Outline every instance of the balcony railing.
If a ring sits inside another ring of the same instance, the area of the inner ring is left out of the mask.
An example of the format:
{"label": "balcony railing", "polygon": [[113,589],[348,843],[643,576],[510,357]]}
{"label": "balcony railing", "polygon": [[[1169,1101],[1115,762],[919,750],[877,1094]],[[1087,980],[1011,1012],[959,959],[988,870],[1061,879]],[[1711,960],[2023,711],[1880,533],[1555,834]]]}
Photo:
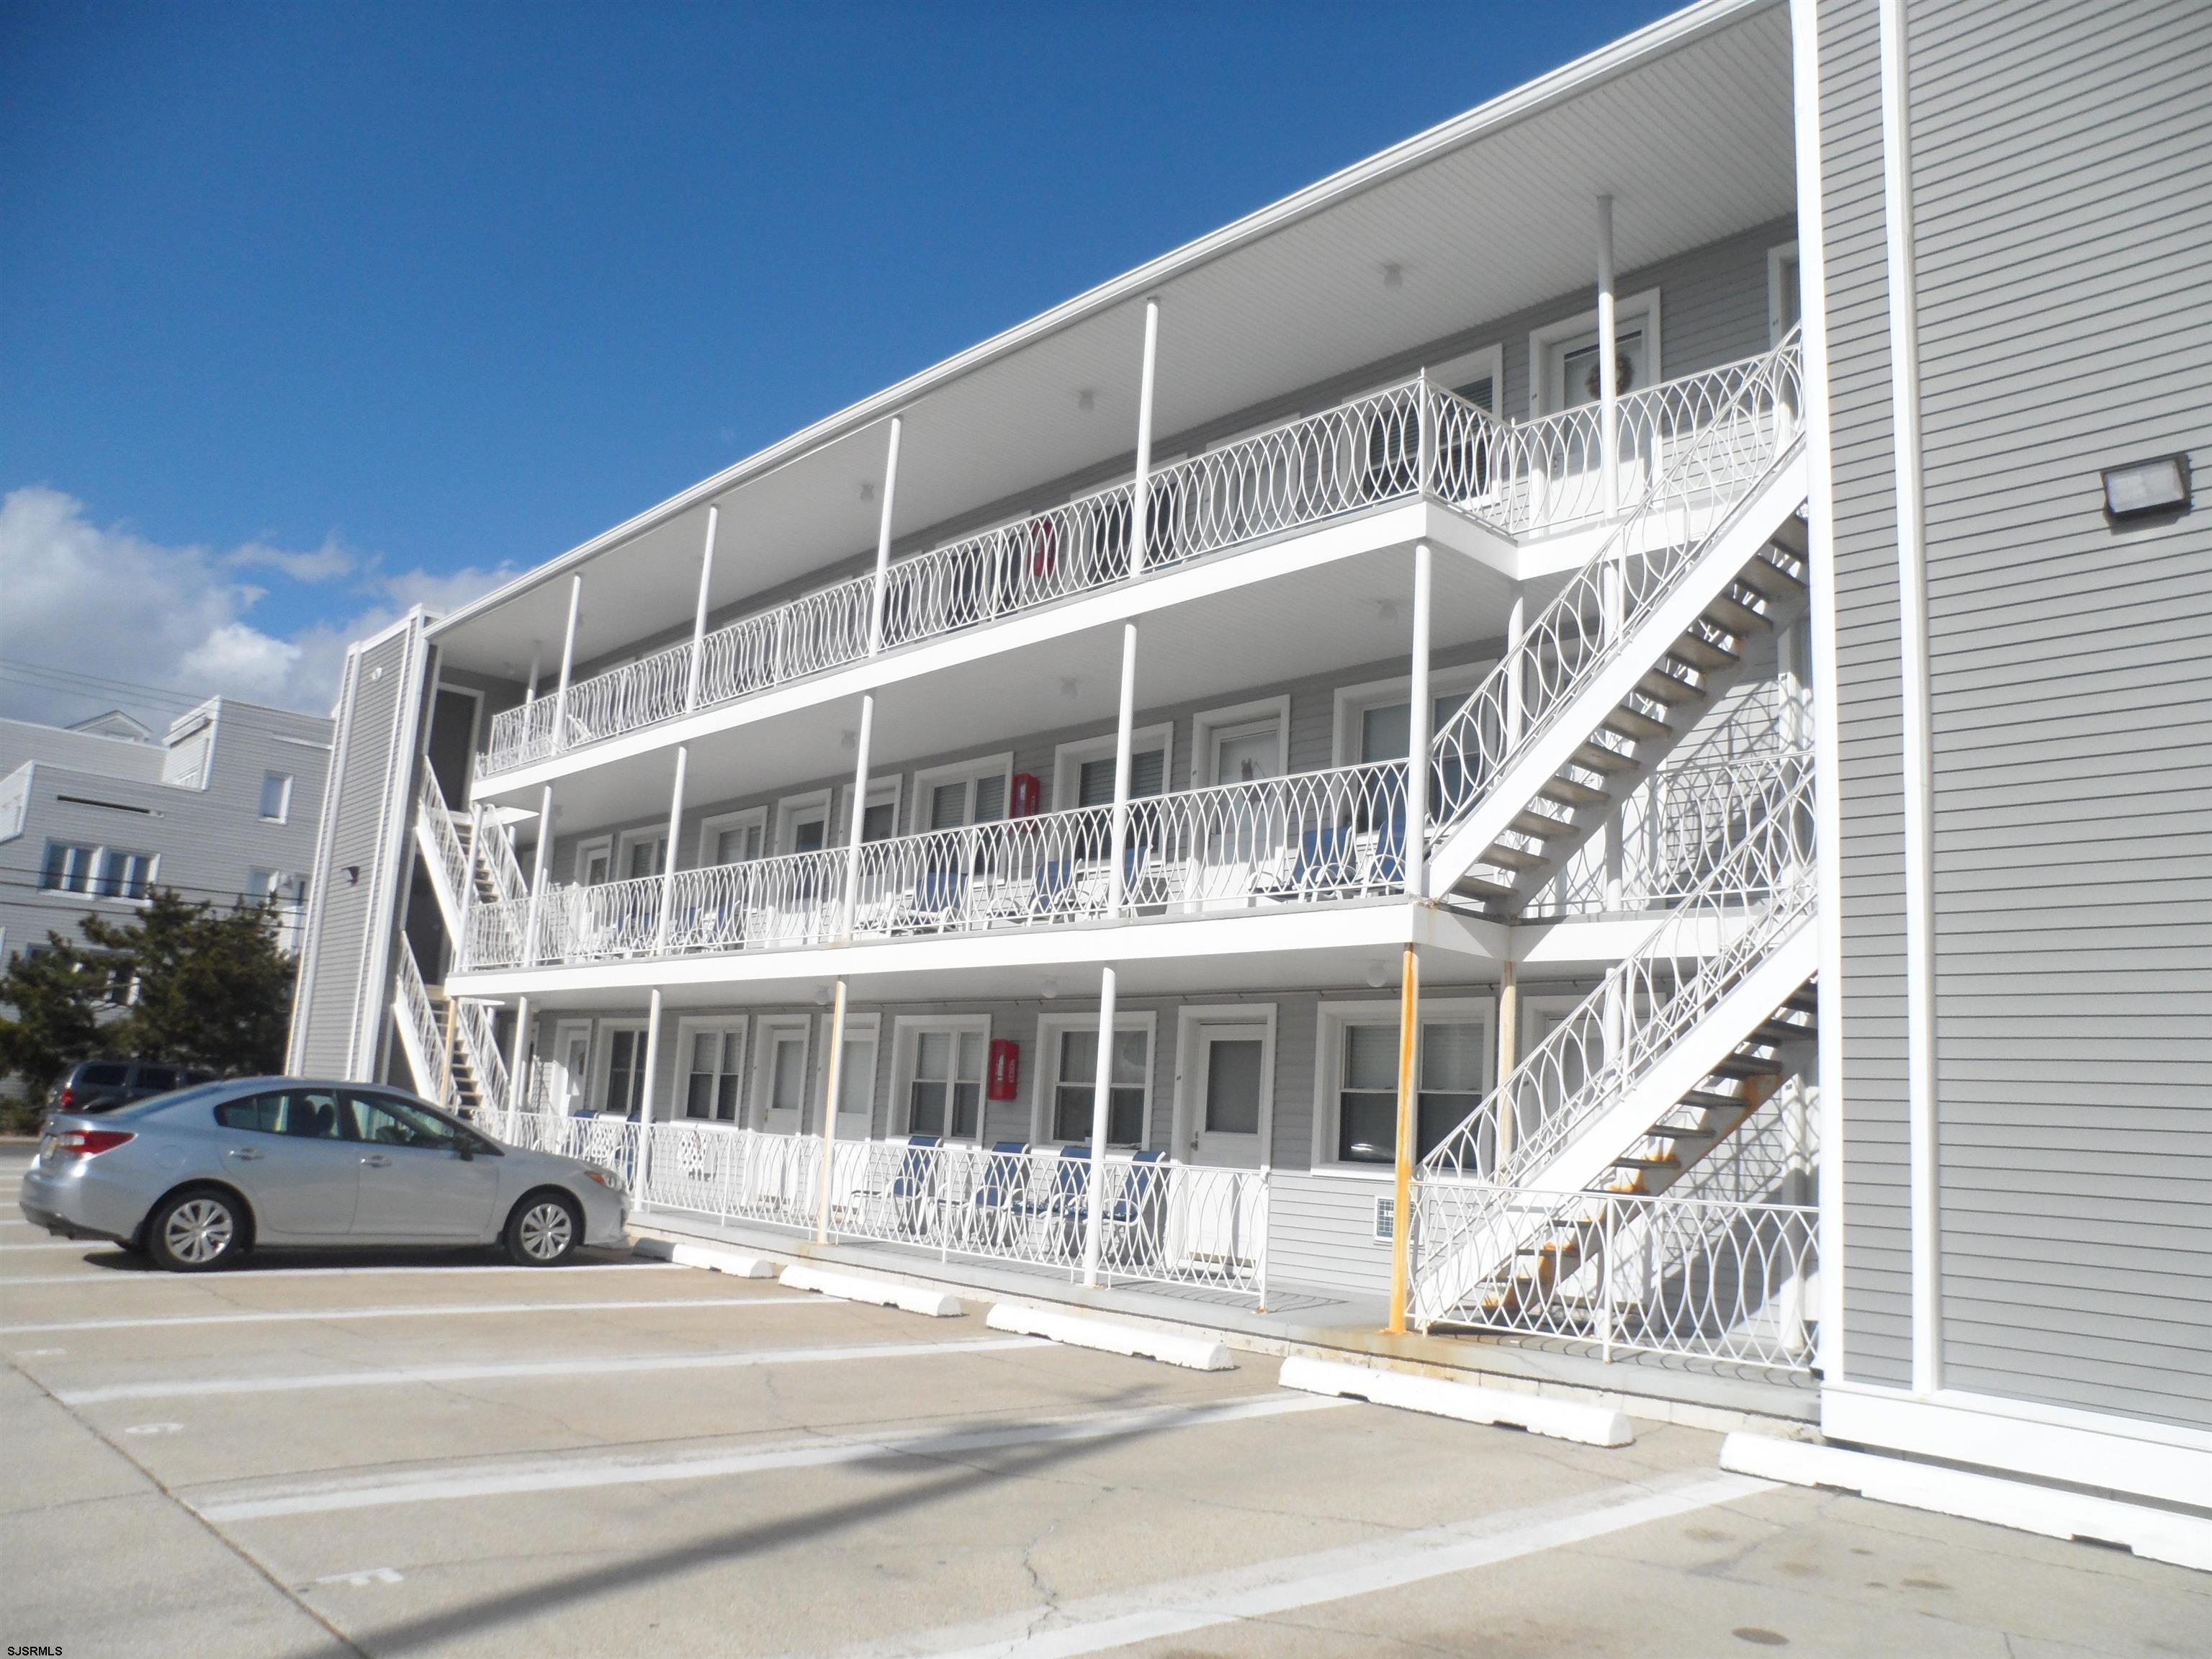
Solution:
{"label": "balcony railing", "polygon": [[[1133,483],[1124,482],[1079,501],[987,531],[890,566],[884,580],[882,636],[871,641],[878,580],[872,573],[845,580],[707,634],[695,672],[689,641],[495,715],[478,774],[488,777],[908,644],[935,638],[1124,581],[1133,576]],[[1373,507],[1425,498],[1454,507],[1510,535],[1579,524],[1606,510],[1601,414],[1593,406],[1510,423],[1419,378],[1164,467],[1148,477],[1144,569],[1162,568]],[[1769,354],[1629,394],[1616,404],[1618,507],[1631,508],[1673,464],[1671,447],[1686,435],[1737,422],[1758,428],[1747,390],[1775,382],[1784,357],[1794,374],[1795,340]],[[1738,457],[1754,477],[1759,467],[1747,442]]]}
{"label": "balcony railing", "polygon": [[[567,964],[644,957],[823,945],[847,938],[874,939],[1048,926],[1103,918],[1182,916],[1387,896],[1403,890],[1406,765],[1395,761],[1139,799],[1128,803],[1118,895],[1113,876],[1113,809],[1094,806],[867,842],[860,848],[848,935],[845,898],[848,849],[835,848],[677,872],[671,877],[550,888],[539,908],[536,965]],[[483,902],[471,912],[466,965],[474,969],[520,966],[528,913],[521,904]]]}

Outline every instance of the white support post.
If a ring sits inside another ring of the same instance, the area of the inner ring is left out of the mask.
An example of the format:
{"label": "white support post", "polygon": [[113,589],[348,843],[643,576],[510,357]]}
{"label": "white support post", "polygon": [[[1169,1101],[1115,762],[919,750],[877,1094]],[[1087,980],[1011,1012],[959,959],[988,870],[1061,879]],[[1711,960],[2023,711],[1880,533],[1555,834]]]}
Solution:
{"label": "white support post", "polygon": [[894,416],[890,422],[868,641],[868,653],[873,655],[882,648],[886,612],[888,574],[892,538],[895,498],[902,430],[902,417]]}
{"label": "white support post", "polygon": [[648,1188],[650,1152],[653,1115],[653,1099],[663,1000],[661,990],[656,987],[650,991],[642,1079],[639,1090],[638,1147],[635,1163],[636,1187],[634,1197],[636,1206],[642,1207]]}
{"label": "white support post", "polygon": [[709,503],[696,604],[685,705],[687,713],[697,709],[703,675],[703,647],[718,532],[719,505]]}
{"label": "white support post", "polygon": [[1431,625],[1433,550],[1425,539],[1415,544],[1409,698],[1409,739],[1404,823],[1401,839],[1404,882],[1407,896],[1417,901],[1426,896],[1426,836],[1433,720],[1433,701],[1431,690]]}
{"label": "white support post", "polygon": [[841,975],[835,982],[825,1076],[823,1112],[821,1170],[816,1238],[820,1244],[829,1243],[832,1206],[833,1175],[837,1111],[842,1085],[848,991],[845,979]]}
{"label": "white support post", "polygon": [[526,1091],[526,1070],[531,1056],[529,1039],[531,1012],[528,996],[518,996],[514,1028],[510,1047],[511,1055],[509,1069],[507,1098],[504,1104],[512,1126],[513,1116],[522,1109]]}
{"label": "white support post", "polygon": [[458,938],[452,942],[450,962],[466,967],[476,885],[476,874],[481,851],[483,828],[483,806],[480,801],[471,801],[470,808],[470,836],[465,862],[463,890],[459,896]]}
{"label": "white support post", "polygon": [[1132,496],[1131,574],[1141,574],[1146,563],[1149,541],[1149,480],[1152,441],[1155,378],[1159,302],[1156,296],[1146,301],[1146,316],[1139,404],[1139,419],[1133,486]]}
{"label": "white support post", "polygon": [[525,969],[536,966],[544,892],[553,836],[553,809],[551,785],[543,786],[538,837],[533,852],[533,860],[522,964]]}
{"label": "white support post", "polygon": [[[1502,963],[1498,1010],[1496,1088],[1501,1091],[1518,1064],[1517,1047],[1520,1018],[1520,998],[1516,963],[1509,956]],[[1493,1178],[1503,1168],[1517,1142],[1517,1109],[1512,1098],[1500,1092],[1493,1155]]]}
{"label": "white support post", "polygon": [[1103,1239],[1103,1185],[1105,1170],[1104,1150],[1110,1127],[1110,1091],[1116,1000],[1116,970],[1109,964],[1102,969],[1099,1036],[1095,1069],[1084,1237],[1083,1283],[1087,1288],[1097,1284]]}
{"label": "white support post", "polygon": [[580,611],[582,580],[580,573],[573,574],[556,693],[551,751],[558,754],[565,746],[566,717]]}
{"label": "white support post", "polygon": [[1516,590],[1508,612],[1505,641],[1505,660],[1510,665],[1505,685],[1505,730],[1503,737],[1509,750],[1519,741],[1526,726],[1526,689],[1523,665],[1517,660],[1526,634],[1525,597]]}
{"label": "white support post", "polygon": [[1126,866],[1128,844],[1129,798],[1133,711],[1133,680],[1138,625],[1132,620],[1124,624],[1117,724],[1115,784],[1110,823],[1108,915],[1119,917],[1127,901]]}
{"label": "white support post", "polygon": [[541,648],[538,641],[533,641],[533,646],[526,690],[525,703],[532,703],[538,699],[539,681],[541,675]]}
{"label": "white support post", "polygon": [[1620,508],[1618,440],[1619,416],[1618,349],[1612,197],[1608,194],[1597,197],[1598,334],[1602,489],[1604,511],[1610,519]]}
{"label": "white support post", "polygon": [[663,859],[662,885],[655,931],[655,954],[665,954],[672,911],[672,888],[684,801],[688,767],[688,744],[679,744],[677,752],[665,847]]}
{"label": "white support post", "polygon": [[874,699],[872,693],[862,697],[860,720],[858,732],[842,900],[841,909],[840,938],[851,938],[854,930],[868,783]]}

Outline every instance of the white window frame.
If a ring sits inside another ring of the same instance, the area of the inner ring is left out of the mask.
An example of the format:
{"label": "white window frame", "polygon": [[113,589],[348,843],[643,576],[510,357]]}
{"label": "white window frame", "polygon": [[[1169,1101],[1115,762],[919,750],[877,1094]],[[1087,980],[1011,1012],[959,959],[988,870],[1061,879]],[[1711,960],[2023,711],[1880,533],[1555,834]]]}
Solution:
{"label": "white window frame", "polygon": [[625,830],[617,836],[610,872],[610,881],[624,881],[635,878],[628,874],[632,850],[640,844],[647,842],[663,843],[661,859],[664,872],[670,866],[670,853],[665,844],[666,836],[665,823],[651,827]]}
{"label": "white window frame", "polygon": [[[40,891],[50,893],[61,893],[85,898],[96,897],[105,848],[98,843],[83,843],[49,837],[42,846],[40,866]],[[80,886],[49,884],[53,851],[58,846],[71,854],[82,854],[81,871],[71,871],[70,860],[65,860],[61,879],[65,884],[74,877],[83,884]]]}
{"label": "white window frame", "polygon": [[836,845],[832,802],[833,790],[821,788],[777,799],[774,830],[774,854],[783,856],[795,851],[793,844],[799,817],[820,811],[824,828],[823,848]]}
{"label": "white window frame", "polygon": [[273,780],[279,783],[277,809],[273,815],[264,811],[260,813],[258,822],[283,824],[288,823],[295,779],[294,775],[265,769],[263,781],[263,793],[264,805],[270,782]]}
{"label": "white window frame", "polygon": [[[1068,810],[1075,805],[1080,785],[1080,769],[1085,763],[1113,758],[1117,751],[1117,733],[1110,731],[1101,736],[1061,743],[1054,748],[1052,805],[1054,811]],[[1175,775],[1173,762],[1174,723],[1168,721],[1132,729],[1132,755],[1158,747],[1163,754],[1163,789],[1168,789]]]}
{"label": "white window frame", "polygon": [[591,856],[596,853],[605,854],[607,866],[606,881],[611,882],[618,878],[613,836],[602,835],[578,842],[574,852],[574,883],[578,885],[587,885],[587,871]]}
{"label": "white window frame", "polygon": [[1203,1034],[1207,1028],[1264,1026],[1261,1088],[1258,1130],[1261,1170],[1271,1166],[1273,1139],[1278,1022],[1278,1004],[1273,1002],[1186,1005],[1178,1009],[1170,1157],[1182,1162],[1203,1127],[1196,1119],[1202,1081],[1198,1069]]}
{"label": "white window frame", "polygon": [[[745,1095],[750,1075],[750,1020],[744,1015],[680,1017],[677,1025],[678,1055],[670,1115],[671,1121],[690,1123],[726,1123],[733,1129],[744,1124],[746,1104]],[[734,1115],[727,1120],[713,1116],[701,1118],[689,1115],[689,1084],[695,1073],[692,1064],[696,1036],[711,1034],[725,1040],[734,1034],[738,1043],[737,1102]]]}
{"label": "white window frame", "polygon": [[[599,1020],[592,1038],[592,1085],[586,1098],[590,1109],[605,1115],[611,1109],[611,1062],[615,1036],[625,1030],[635,1033],[636,1042],[632,1050],[638,1065],[643,1065],[643,1048],[649,1022],[644,1019],[608,1018]],[[652,1078],[645,1078],[640,1091],[641,1109],[651,1091]]]}
{"label": "white window frame", "polygon": [[928,834],[930,827],[921,822],[939,787],[957,783],[967,784],[967,811],[969,822],[973,822],[975,782],[994,776],[1003,780],[1005,803],[1011,805],[1011,782],[1014,769],[1014,755],[1011,750],[915,771],[912,800],[908,816],[908,833]]}
{"label": "white window frame", "polygon": [[[1361,719],[1368,709],[1404,701],[1411,702],[1410,674],[1339,687],[1334,693],[1332,744],[1332,767],[1343,768],[1358,764]],[[1431,671],[1431,692],[1432,702],[1455,694],[1463,699],[1475,690],[1496,665],[1495,659]]]}
{"label": "white window frame", "polygon": [[768,857],[772,851],[768,837],[768,808],[763,805],[708,817],[700,825],[696,861],[696,868],[714,867],[719,861],[715,857],[717,844],[722,834],[757,827],[761,830],[761,857]]}
{"label": "white window frame", "polygon": [[[990,1020],[988,1013],[966,1015],[898,1015],[893,1020],[892,1071],[892,1098],[886,1119],[887,1133],[898,1136],[914,1133],[910,1114],[911,1095],[921,1036],[940,1031],[952,1036],[957,1071],[958,1039],[964,1035],[977,1035],[982,1039],[985,1056],[973,1144],[984,1145],[988,1112]],[[949,1133],[945,1138],[950,1144],[956,1139]]]}
{"label": "white window frame", "polygon": [[[1586,335],[1594,336],[1598,329],[1598,312],[1595,307],[1532,330],[1529,337],[1528,413],[1532,418],[1558,412],[1547,407],[1547,360],[1553,345]],[[1661,289],[1654,288],[1632,295],[1617,295],[1615,304],[1616,325],[1625,325],[1641,316],[1650,386],[1666,379],[1661,342]]]}
{"label": "white window frame", "polygon": [[1291,696],[1283,694],[1200,712],[1194,716],[1189,787],[1194,789],[1223,781],[1207,778],[1215,738],[1228,729],[1273,719],[1277,724],[1279,775],[1290,775]]}
{"label": "white window frame", "polygon": [[[1071,1030],[1097,1030],[1101,1016],[1096,1011],[1041,1015],[1038,1022],[1036,1062],[1031,1068],[1030,1143],[1041,1150],[1056,1149],[1072,1144],[1047,1134],[1052,1115],[1053,1095],[1061,1035]],[[1158,1016],[1153,1011],[1116,1011],[1115,1033],[1139,1030],[1146,1034],[1146,1048],[1141,1133],[1134,1146],[1140,1150],[1151,1147],[1158,1059],[1157,1040]],[[1048,1073],[1048,1061],[1054,1071]]]}
{"label": "white window frame", "polygon": [[[870,775],[865,803],[869,809],[887,804],[891,807],[890,839],[900,834],[901,811],[903,802],[903,773]],[[851,817],[852,784],[848,782],[837,787],[833,794],[835,810],[829,824],[828,845],[843,845],[852,829]]]}
{"label": "white window frame", "polygon": [[[1799,261],[1799,243],[1794,240],[1771,246],[1766,252],[1769,341],[1770,348],[1778,343],[1786,330],[1783,302],[1786,287],[1783,275],[1784,265]],[[1801,307],[1802,294],[1802,266],[1798,265]]]}
{"label": "white window frame", "polygon": [[1499,341],[1425,367],[1427,380],[1443,388],[1487,376],[1492,387],[1492,406],[1485,412],[1503,419],[1504,388],[1504,346]]}
{"label": "white window frame", "polygon": [[751,1075],[746,1091],[746,1126],[766,1130],[772,1108],[773,1075],[771,1063],[778,1036],[796,1032],[803,1044],[800,1072],[803,1081],[799,1117],[802,1124],[812,1085],[816,1044],[814,1041],[815,1018],[808,1014],[757,1015],[754,1019],[747,1064]]}
{"label": "white window frame", "polygon": [[[1401,1006],[1396,999],[1321,1001],[1316,1025],[1310,1171],[1315,1174],[1385,1182],[1395,1178],[1393,1165],[1346,1163],[1335,1158],[1340,1110],[1339,1086],[1343,1030],[1352,1024],[1397,1024]],[[1496,1075],[1496,1003],[1492,996],[1423,998],[1419,1007],[1419,1021],[1473,1022],[1481,1026],[1483,1053],[1480,1072],[1486,1095]]]}

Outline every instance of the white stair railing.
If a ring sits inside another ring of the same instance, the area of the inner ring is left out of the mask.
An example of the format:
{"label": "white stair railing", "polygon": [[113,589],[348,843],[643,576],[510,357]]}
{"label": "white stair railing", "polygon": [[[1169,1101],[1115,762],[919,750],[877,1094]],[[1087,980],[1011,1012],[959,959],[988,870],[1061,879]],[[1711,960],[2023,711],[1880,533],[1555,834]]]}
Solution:
{"label": "white stair railing", "polygon": [[502,1109],[507,1102],[508,1068],[496,1041],[492,1004],[479,1000],[465,998],[455,1000],[455,1027],[463,1052],[477,1084],[483,1110]]}
{"label": "white stair railing", "polygon": [[[1510,424],[1419,377],[1162,467],[1149,477],[1146,569],[1156,569],[1361,510],[1427,495],[1515,535],[1582,520],[1598,512],[1595,411],[1584,410]],[[890,566],[884,584],[884,649],[935,637],[1126,580],[1132,574],[1133,483],[1123,482],[1074,501],[972,535]],[[872,574],[848,579],[710,632],[702,641],[697,707],[708,707],[856,660],[868,653],[876,584]],[[568,687],[565,730],[554,730],[559,699],[543,696],[495,716],[479,772],[491,775],[688,712],[693,650],[688,640]],[[1772,353],[1632,393],[1620,402],[1621,503],[1632,503],[1672,443],[1710,423],[1741,421],[1750,385],[1772,377]]]}
{"label": "white stair railing", "polygon": [[398,987],[394,1009],[403,1047],[422,1097],[450,1109],[455,1099],[445,1032],[432,1006],[410,945],[404,939],[398,952]]}
{"label": "white stair railing", "polygon": [[435,855],[437,873],[443,882],[442,893],[454,907],[463,906],[471,882],[470,860],[433,769],[424,766],[418,797],[418,818],[428,835]]}
{"label": "white stair railing", "polygon": [[1815,903],[1812,763],[1803,757],[1771,773],[1767,797],[1748,806],[1728,851],[1698,886],[1422,1161],[1418,1170],[1413,1312],[1423,1325],[1453,1317],[1468,1291],[1487,1279],[1539,1220],[1519,1194],[1521,1185],[1547,1186],[1542,1176],[1582,1132],[1626,1097],[1765,961],[1771,951],[1810,923]]}

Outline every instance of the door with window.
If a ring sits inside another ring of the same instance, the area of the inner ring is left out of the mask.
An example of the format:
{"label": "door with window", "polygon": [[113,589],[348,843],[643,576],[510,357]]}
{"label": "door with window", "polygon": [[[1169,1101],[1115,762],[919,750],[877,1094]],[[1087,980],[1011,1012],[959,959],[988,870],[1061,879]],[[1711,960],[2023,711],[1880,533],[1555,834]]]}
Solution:
{"label": "door with window", "polygon": [[[1402,700],[1366,706],[1359,710],[1357,738],[1358,763],[1364,764],[1406,759],[1410,747],[1410,702]],[[1434,762],[1429,782],[1429,809],[1432,818],[1451,809],[1465,793],[1466,769],[1462,746],[1456,744],[1446,757]],[[1378,853],[1385,858],[1402,851],[1405,804],[1402,796],[1394,792],[1389,808],[1371,828],[1378,838]],[[1467,701],[1467,692],[1455,690],[1433,698],[1431,728],[1431,735],[1444,729]]]}
{"label": "door with window", "polygon": [[[880,1015],[848,1013],[842,1040],[836,1134],[840,1142],[868,1139],[872,1130],[877,1055],[877,1030]],[[826,1059],[820,1077],[813,1079],[808,1090],[803,1121],[805,1133],[819,1132],[823,1094],[828,1085]],[[823,1016],[820,1040],[826,1057],[831,1019]]]}
{"label": "door with window", "polygon": [[548,1109],[559,1115],[572,1115],[586,1109],[592,1030],[591,1021],[562,1021],[556,1024],[552,1056],[549,1062]]}
{"label": "door with window", "polygon": [[348,1238],[355,1228],[362,1149],[345,1135],[339,1091],[295,1086],[218,1104],[215,1111],[223,1171],[240,1188],[252,1208],[260,1236],[265,1242],[331,1243]]}
{"label": "door with window", "polygon": [[347,1127],[360,1155],[361,1174],[353,1237],[377,1239],[475,1241],[489,1238],[494,1228],[501,1158],[472,1133],[413,1103],[394,1097],[348,1091],[343,1105]]}
{"label": "door with window", "polygon": [[[1544,412],[1552,415],[1590,407],[1591,416],[1565,424],[1562,443],[1546,462],[1554,474],[1547,483],[1554,497],[1554,517],[1593,512],[1601,508],[1601,430],[1594,409],[1601,400],[1601,351],[1595,328],[1548,341],[1543,350],[1540,391]],[[1649,317],[1641,310],[1620,315],[1616,325],[1616,392],[1622,400],[1651,383]],[[1643,423],[1625,409],[1619,432],[1621,501],[1626,505],[1642,490],[1642,468],[1649,447]]]}
{"label": "door with window", "polygon": [[803,1017],[763,1018],[756,1025],[755,1092],[760,1123],[769,1132],[786,1134],[799,1133],[805,1113],[809,1085],[808,1066],[811,1020]]}
{"label": "door with window", "polygon": [[1255,1169],[1266,1163],[1264,1132],[1269,1113],[1271,1034],[1267,1024],[1206,1024],[1196,1033],[1194,1084],[1186,1142],[1188,1161],[1203,1165]]}
{"label": "door with window", "polygon": [[611,1026],[606,1032],[606,1071],[599,1109],[602,1114],[631,1120],[639,1116],[647,1082],[646,1075],[647,1030],[641,1025]]}

